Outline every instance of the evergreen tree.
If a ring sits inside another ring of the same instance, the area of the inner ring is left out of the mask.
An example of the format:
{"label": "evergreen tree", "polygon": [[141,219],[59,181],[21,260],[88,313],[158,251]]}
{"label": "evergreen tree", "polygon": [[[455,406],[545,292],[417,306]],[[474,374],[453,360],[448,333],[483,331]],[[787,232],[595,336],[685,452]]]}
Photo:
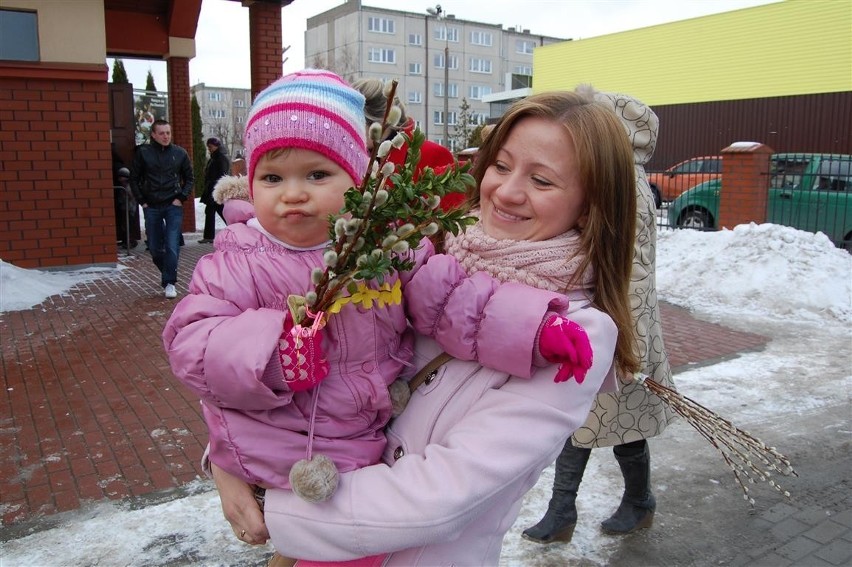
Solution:
{"label": "evergreen tree", "polygon": [[195,192],[195,196],[200,196],[204,189],[204,173],[206,162],[206,148],[204,136],[202,129],[202,122],[200,106],[194,92],[191,99],[192,144],[193,166]]}
{"label": "evergreen tree", "polygon": [[146,81],[146,85],[145,89],[146,91],[155,92],[157,91],[154,80],[153,74],[151,69],[149,68],[147,75]]}
{"label": "evergreen tree", "polygon": [[456,124],[454,129],[454,133],[452,137],[455,142],[455,147],[459,150],[470,147],[475,126],[474,119],[470,111],[470,105],[464,96],[460,105]]}
{"label": "evergreen tree", "polygon": [[123,61],[120,59],[115,59],[114,61],[112,73],[112,83],[117,84],[128,84],[129,80],[125,69]]}

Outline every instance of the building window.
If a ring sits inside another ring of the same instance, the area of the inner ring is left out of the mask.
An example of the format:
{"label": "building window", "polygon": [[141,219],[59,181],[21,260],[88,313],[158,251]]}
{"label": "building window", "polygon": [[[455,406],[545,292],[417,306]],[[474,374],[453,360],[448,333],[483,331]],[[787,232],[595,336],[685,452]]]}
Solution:
{"label": "building window", "polygon": [[242,124],[244,120],[243,116],[237,116],[236,119],[236,123],[238,124]]}
{"label": "building window", "polygon": [[218,101],[216,102],[222,101],[222,93],[220,92],[208,92],[208,100],[211,101]]}
{"label": "building window", "polygon": [[422,37],[420,34],[416,33],[412,33],[408,35],[408,41],[409,45],[418,46],[422,45]]}
{"label": "building window", "polygon": [[482,46],[491,47],[493,43],[493,37],[491,32],[477,31],[471,31],[470,36],[470,43],[473,45],[477,45]]}
{"label": "building window", "polygon": [[39,61],[40,56],[39,51],[37,17],[37,13],[25,11],[0,9],[0,60],[27,61]]}
{"label": "building window", "polygon": [[370,48],[368,54],[368,62],[378,63],[393,64],[396,62],[395,54],[395,50],[383,48]]}
{"label": "building window", "polygon": [[208,112],[208,116],[212,118],[225,118],[226,114],[225,110],[219,109],[209,109]]}
{"label": "building window", "polygon": [[236,107],[243,107],[245,106],[245,102],[241,99],[235,99],[234,103]]}
{"label": "building window", "polygon": [[[438,125],[443,125],[443,111],[435,110],[433,113],[433,124]],[[448,125],[455,125],[457,122],[457,112],[453,111],[448,113],[449,119]]]}
{"label": "building window", "polygon": [[368,31],[378,33],[395,34],[395,29],[394,20],[377,17],[368,17]]}
{"label": "building window", "polygon": [[409,74],[412,75],[421,75],[422,73],[422,67],[420,63],[409,63],[408,70]]}
{"label": "building window", "polygon": [[532,67],[523,65],[516,65],[514,68],[513,73],[519,75],[523,75],[532,76]]}
{"label": "building window", "polygon": [[[444,86],[443,82],[437,82],[433,84],[433,92],[434,96],[439,97],[444,97]],[[448,94],[448,98],[458,98],[458,84],[454,83],[449,83],[447,90]]]}
{"label": "building window", "polygon": [[408,103],[413,104],[418,104],[422,103],[422,96],[421,92],[417,91],[409,91],[407,99],[408,99]]}
{"label": "building window", "polygon": [[532,54],[535,46],[535,42],[528,40],[516,40],[516,53],[528,54]]}
{"label": "building window", "polygon": [[469,90],[469,98],[476,100],[480,100],[483,96],[491,94],[492,90],[491,86],[474,85],[470,85]]}
{"label": "building window", "polygon": [[446,26],[435,27],[433,35],[434,39],[441,41],[447,41],[451,42],[458,43],[459,39],[459,34],[458,29],[454,28],[450,28]]}
{"label": "building window", "polygon": [[[434,60],[434,67],[437,69],[444,69],[444,53],[440,53],[435,55]],[[459,67],[458,57],[454,55],[450,55],[449,62],[450,63],[449,68],[456,71]]]}
{"label": "building window", "polygon": [[471,58],[470,61],[469,71],[479,73],[485,73],[490,74],[492,71],[492,64],[490,59]]}

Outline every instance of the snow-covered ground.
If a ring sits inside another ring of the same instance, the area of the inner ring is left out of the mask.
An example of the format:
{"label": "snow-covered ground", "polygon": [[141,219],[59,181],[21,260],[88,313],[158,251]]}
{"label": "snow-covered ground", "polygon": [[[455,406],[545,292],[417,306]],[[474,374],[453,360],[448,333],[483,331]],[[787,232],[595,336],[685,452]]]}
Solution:
{"label": "snow-covered ground", "polygon": [[[826,237],[774,225],[749,225],[718,232],[662,231],[658,237],[657,276],[660,299],[689,308],[698,317],[740,330],[762,334],[772,339],[764,350],[676,375],[680,391],[746,428],[766,417],[815,410],[837,402],[838,392],[852,392],[851,355],[852,329],[852,255],[833,246]],[[0,544],[0,564],[4,567],[72,565],[262,565],[271,551],[267,548],[250,548],[235,539],[223,517],[215,491],[209,481],[199,479],[181,498],[133,510],[125,503],[105,503],[63,516],[59,526]],[[609,451],[594,451],[577,501],[582,517],[571,545],[545,548],[520,539],[520,530],[536,522],[547,508],[553,471],[548,469],[526,499],[519,518],[505,539],[501,564],[505,566],[558,564],[606,565],[617,544],[616,539],[601,535],[596,524],[610,514],[620,495],[622,481]],[[109,270],[55,273],[21,269],[0,262],[0,311],[27,309],[51,295],[65,293],[76,283],[109,274]],[[684,467],[684,463],[661,454],[656,461],[660,467]],[[717,482],[738,490],[722,464]],[[688,426],[670,428],[663,436],[690,436]]]}

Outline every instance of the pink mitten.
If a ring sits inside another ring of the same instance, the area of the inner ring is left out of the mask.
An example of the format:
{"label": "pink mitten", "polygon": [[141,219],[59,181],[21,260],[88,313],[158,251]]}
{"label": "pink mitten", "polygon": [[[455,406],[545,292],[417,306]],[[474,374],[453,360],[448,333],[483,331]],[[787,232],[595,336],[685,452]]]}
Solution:
{"label": "pink mitten", "polygon": [[592,366],[593,354],[592,349],[586,332],[580,325],[561,316],[553,316],[546,321],[541,331],[539,339],[539,349],[542,356],[550,363],[562,363],[553,381],[558,382],[567,381],[572,375],[579,385],[584,381],[587,371]]}
{"label": "pink mitten", "polygon": [[328,363],[324,358],[321,347],[322,335],[320,330],[309,327],[293,326],[291,318],[288,314],[284,324],[284,330],[279,340],[279,357],[284,375],[284,381],[292,391],[298,392],[313,388],[318,384],[328,375],[329,369]]}

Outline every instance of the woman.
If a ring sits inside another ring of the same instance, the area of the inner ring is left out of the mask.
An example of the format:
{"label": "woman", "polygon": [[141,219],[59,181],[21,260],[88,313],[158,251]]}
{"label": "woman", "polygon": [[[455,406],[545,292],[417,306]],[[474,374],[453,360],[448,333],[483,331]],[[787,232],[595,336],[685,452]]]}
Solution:
{"label": "woman", "polygon": [[[661,399],[647,391],[641,384],[626,384],[619,393],[604,393],[598,396],[588,420],[566,443],[556,462],[553,488],[546,515],[535,525],[523,531],[523,537],[536,543],[570,542],[577,522],[576,497],[592,448],[611,446],[622,473],[625,487],[619,506],[613,514],[601,523],[602,531],[612,535],[622,535],[651,526],[656,508],[656,502],[651,489],[650,451],[646,440],[661,433],[676,416]],[[624,125],[633,144],[636,178],[637,204],[637,229],[630,289],[634,332],[643,373],[669,388],[674,388],[669,363],[663,343],[655,277],[656,233],[656,209],[644,170],[655,149],[659,122],[652,110],[636,99],[623,94],[595,93],[595,98],[615,111]]]}
{"label": "woman", "polygon": [[[343,475],[333,499],[318,505],[307,505],[283,491],[267,491],[264,513],[253,500],[250,486],[213,468],[227,520],[244,542],[263,543],[269,535],[282,555],[322,561],[340,561],[390,552],[384,565],[497,565],[503,537],[515,520],[525,494],[560,452],[566,440],[584,421],[600,387],[618,374],[626,382],[639,365],[635,354],[628,299],[636,207],[632,152],[622,126],[610,109],[579,93],[543,93],[514,104],[483,145],[475,176],[478,189],[469,196],[481,219],[463,235],[447,238],[448,250],[469,273],[484,271],[499,279],[564,291],[569,301],[568,316],[586,329],[595,357],[584,382],[553,383],[556,367],[543,368],[526,381],[455,359],[434,370],[413,394],[406,411],[389,425],[384,463]],[[417,364],[420,368],[440,353],[428,336],[431,329],[451,324],[461,309],[436,313],[434,324],[418,326]],[[421,285],[428,294],[431,282],[415,279],[408,285]]]}
{"label": "woman", "polygon": [[198,242],[203,243],[212,243],[215,236],[215,217],[217,213],[224,219],[222,208],[213,198],[213,191],[218,180],[229,173],[230,164],[221,142],[218,138],[212,137],[205,142],[210,156],[206,164],[204,178],[205,188],[199,200],[206,205],[205,212],[205,219],[203,231],[203,238]]}

